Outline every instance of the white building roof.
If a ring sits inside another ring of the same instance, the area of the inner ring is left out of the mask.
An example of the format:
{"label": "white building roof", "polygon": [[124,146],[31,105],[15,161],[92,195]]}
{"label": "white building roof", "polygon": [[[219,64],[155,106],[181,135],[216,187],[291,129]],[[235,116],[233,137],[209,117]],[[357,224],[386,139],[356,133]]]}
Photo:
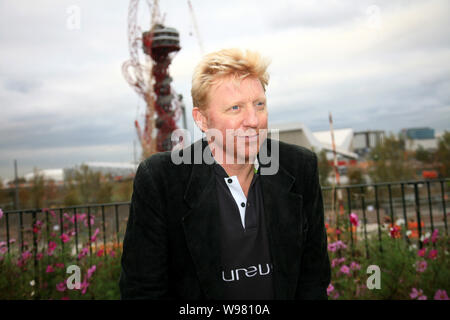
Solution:
{"label": "white building roof", "polygon": [[[64,180],[64,176],[63,169],[40,169],[42,170],[37,170],[37,174],[43,176],[45,180],[63,181]],[[25,181],[29,181],[33,180],[35,176],[35,172],[31,172],[24,175]]]}
{"label": "white building roof", "polygon": [[[301,131],[309,143],[315,150],[320,152],[323,148],[328,151],[332,151],[331,136],[330,131],[312,132],[305,124],[298,122],[289,122],[287,123],[276,123],[269,126],[269,130],[277,129],[281,132],[296,131]],[[358,155],[352,151],[353,129],[340,129],[334,130],[336,150],[337,153],[349,158],[357,159]]]}

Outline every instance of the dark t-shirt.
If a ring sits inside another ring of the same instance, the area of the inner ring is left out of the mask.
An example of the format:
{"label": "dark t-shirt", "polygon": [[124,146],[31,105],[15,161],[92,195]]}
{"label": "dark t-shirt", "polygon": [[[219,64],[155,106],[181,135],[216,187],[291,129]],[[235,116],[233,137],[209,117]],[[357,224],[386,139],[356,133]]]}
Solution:
{"label": "dark t-shirt", "polygon": [[214,163],[214,167],[216,175],[216,186],[220,210],[222,266],[222,272],[220,276],[225,288],[224,299],[273,299],[272,265],[266,225],[264,217],[264,211],[261,186],[259,180],[259,173],[255,173],[248,192],[247,203],[241,203],[242,207],[246,206],[245,211],[245,229],[242,223],[241,218],[237,204],[227,185],[228,175],[221,165]]}

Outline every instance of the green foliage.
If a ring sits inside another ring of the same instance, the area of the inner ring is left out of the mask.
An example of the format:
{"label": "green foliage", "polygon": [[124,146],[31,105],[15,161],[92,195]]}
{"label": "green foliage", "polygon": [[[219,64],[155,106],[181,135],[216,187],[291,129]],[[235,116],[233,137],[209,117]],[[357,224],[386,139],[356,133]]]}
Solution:
{"label": "green foliage", "polygon": [[371,151],[370,156],[373,162],[373,164],[368,173],[375,182],[386,182],[393,181],[410,180],[415,178],[413,169],[408,164],[408,155],[405,149],[405,142],[402,138],[391,135],[385,138],[383,142],[379,144]]}
{"label": "green foliage", "polygon": [[[346,242],[346,248],[337,250],[329,253],[332,264],[332,279],[331,284],[334,288],[329,295],[329,299],[397,300],[409,300],[414,288],[422,291],[428,300],[433,300],[437,290],[445,290],[448,294],[450,290],[450,260],[448,248],[449,242],[448,237],[438,238],[434,244],[429,240],[425,247],[424,257],[420,257],[417,247],[413,244],[408,244],[403,238],[391,238],[387,229],[383,228],[381,243],[382,251],[380,251],[380,243],[377,237],[373,237],[368,240],[369,258],[366,257],[365,244],[363,238],[356,242],[352,255],[350,245]],[[371,264],[380,267],[380,289],[367,289],[366,282],[370,275],[366,271]],[[425,270],[419,270],[419,262],[427,264]],[[430,255],[431,250],[436,250],[437,256],[431,259]]]}
{"label": "green foliage", "polygon": [[441,163],[440,172],[443,177],[450,177],[450,131],[445,131],[441,138],[438,141],[438,148],[435,155],[436,155],[436,160]]}
{"label": "green foliage", "polygon": [[348,166],[347,175],[349,180],[348,184],[353,185],[361,184],[365,184],[366,183],[363,170],[355,166],[350,166],[349,168]]}
{"label": "green foliage", "polygon": [[425,163],[432,163],[433,161],[433,153],[425,149],[420,145],[416,151],[415,152],[415,158],[419,161]]}
{"label": "green foliage", "polygon": [[65,183],[67,190],[65,197],[65,205],[87,204],[92,203],[106,203],[111,202],[112,198],[113,185],[111,181],[112,179],[110,175],[104,176],[99,172],[95,172],[86,165],[82,165],[79,169],[75,170],[70,174],[67,174],[65,178]]}

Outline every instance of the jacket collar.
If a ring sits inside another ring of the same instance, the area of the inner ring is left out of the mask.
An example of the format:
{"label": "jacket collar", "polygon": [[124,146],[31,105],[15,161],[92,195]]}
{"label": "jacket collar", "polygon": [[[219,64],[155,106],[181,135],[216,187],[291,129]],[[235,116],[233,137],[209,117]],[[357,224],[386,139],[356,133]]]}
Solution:
{"label": "jacket collar", "polygon": [[[278,172],[273,175],[261,175],[261,180],[266,224],[268,228],[269,241],[272,257],[275,298],[280,299],[290,299],[294,297],[300,265],[300,251],[301,241],[298,230],[302,230],[301,212],[302,200],[302,195],[291,192],[295,179],[287,170],[278,164]],[[221,271],[220,260],[219,217],[218,213],[219,209],[215,185],[215,176],[213,166],[202,161],[202,164],[193,164],[184,198],[190,209],[183,218],[183,226],[187,243],[196,268],[201,285],[208,299],[220,299],[222,291],[220,277]],[[189,146],[194,153],[199,151],[203,154],[209,152],[208,142],[204,138]],[[279,142],[268,139],[265,142],[270,157],[272,144]],[[260,163],[260,167],[269,167],[271,163]],[[270,161],[279,161],[277,158]],[[194,155],[190,155],[192,160]]]}

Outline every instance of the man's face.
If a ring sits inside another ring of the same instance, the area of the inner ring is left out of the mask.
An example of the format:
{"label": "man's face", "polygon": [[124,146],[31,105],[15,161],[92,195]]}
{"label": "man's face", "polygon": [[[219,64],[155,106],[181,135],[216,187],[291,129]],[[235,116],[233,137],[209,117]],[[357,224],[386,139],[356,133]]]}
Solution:
{"label": "man's face", "polygon": [[208,138],[216,132],[221,134],[222,139],[214,138],[214,149],[223,150],[223,161],[229,164],[230,159],[235,161],[231,163],[241,163],[252,161],[257,154],[262,143],[267,138],[267,128],[268,116],[265,93],[260,81],[252,76],[239,81],[231,77],[221,78],[217,84],[213,85],[208,96],[208,104],[204,113],[206,113],[206,133]]}

